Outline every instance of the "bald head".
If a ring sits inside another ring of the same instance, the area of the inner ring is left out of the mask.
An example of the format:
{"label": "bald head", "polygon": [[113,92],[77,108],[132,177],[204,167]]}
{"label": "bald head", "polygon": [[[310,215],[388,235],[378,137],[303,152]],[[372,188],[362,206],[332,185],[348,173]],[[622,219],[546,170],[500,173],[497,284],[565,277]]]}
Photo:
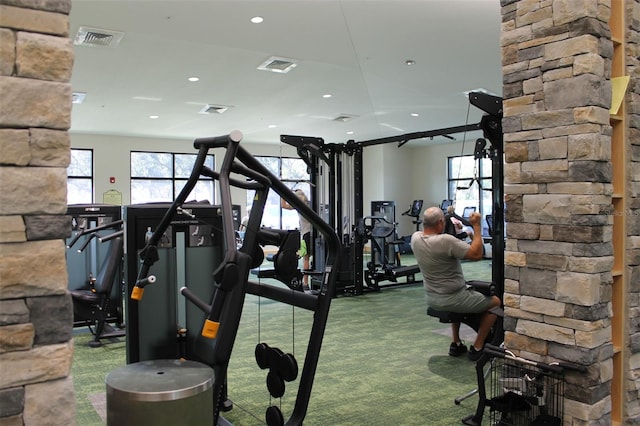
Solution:
{"label": "bald head", "polygon": [[423,216],[423,229],[436,229],[440,224],[444,222],[444,215],[442,211],[439,207],[430,207],[424,211]]}

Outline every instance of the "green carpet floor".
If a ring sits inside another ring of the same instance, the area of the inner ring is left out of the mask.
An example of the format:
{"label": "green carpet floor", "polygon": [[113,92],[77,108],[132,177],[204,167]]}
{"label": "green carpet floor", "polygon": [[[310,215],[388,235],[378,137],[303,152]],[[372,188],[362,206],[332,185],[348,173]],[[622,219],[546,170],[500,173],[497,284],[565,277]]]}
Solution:
{"label": "green carpet floor", "polygon": [[[448,356],[449,326],[427,316],[423,290],[420,284],[385,288],[378,292],[355,296],[340,296],[333,300],[305,424],[322,426],[331,425],[456,425],[466,415],[473,413],[477,403],[476,395],[456,406],[453,399],[476,387],[474,365],[464,357],[454,358]],[[312,317],[310,312],[253,296],[248,296],[229,368],[228,393],[235,407],[223,416],[235,425],[263,425],[265,409],[271,405],[279,406],[287,419],[295,401],[298,380],[288,383],[284,398],[273,400],[266,389],[266,371],[258,369],[254,356],[255,344],[263,342],[294,354],[302,369]],[[82,328],[75,333],[75,350],[72,374],[74,379],[77,405],[77,425],[87,426],[104,424],[104,404],[105,378],[108,372],[125,364],[125,344],[123,338],[93,349],[86,346],[91,336]],[[491,276],[490,261],[463,263],[467,279],[489,280]],[[472,340],[474,332],[465,330],[467,341]]]}

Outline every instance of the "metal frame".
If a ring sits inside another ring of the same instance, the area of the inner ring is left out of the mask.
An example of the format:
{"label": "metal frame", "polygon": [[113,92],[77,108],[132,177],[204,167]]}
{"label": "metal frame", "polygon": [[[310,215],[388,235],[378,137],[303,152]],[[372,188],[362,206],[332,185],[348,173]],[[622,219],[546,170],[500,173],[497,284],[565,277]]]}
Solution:
{"label": "metal frame", "polygon": [[[171,205],[157,226],[144,249],[140,253],[142,264],[132,291],[132,298],[140,303],[145,286],[157,281],[151,273],[152,266],[158,259],[157,247],[161,237],[175,215],[182,211],[182,205],[201,176],[212,177],[219,182],[221,201],[220,209],[225,255],[220,265],[213,273],[216,282],[211,291],[211,299],[205,300],[184,286],[181,290],[181,294],[204,313],[204,318],[201,338],[196,341],[195,352],[198,357],[212,367],[215,373],[214,392],[214,423],[219,424],[227,422],[220,415],[225,397],[227,370],[242,312],[245,295],[249,293],[305,309],[313,312],[313,321],[293,412],[284,425],[301,425],[306,414],[336,280],[336,274],[339,267],[341,244],[333,230],[308,206],[297,198],[292,191],[239,144],[242,138],[241,132],[235,131],[228,135],[194,140],[194,146],[199,152],[190,178],[176,199]],[[320,291],[314,294],[297,291],[266,283],[249,281],[249,271],[262,263],[263,255],[260,244],[277,242],[279,231],[260,228],[267,196],[270,189],[274,191],[298,211],[325,238],[327,249]],[[252,190],[256,191],[242,247],[237,248],[232,213],[231,186]],[[217,148],[226,149],[219,174],[203,165],[209,150]]]}
{"label": "metal frame", "polygon": [[[492,267],[492,281],[497,284],[496,293],[501,299],[503,294],[504,268],[504,177],[502,117],[502,98],[479,92],[470,92],[469,102],[486,113],[479,123],[464,125],[356,142],[351,140],[343,144],[325,144],[322,138],[282,135],[281,142],[297,147],[299,157],[304,159],[312,170],[312,187],[316,186],[322,165],[329,167],[329,204],[334,207],[329,223],[336,232],[341,232],[343,204],[342,191],[343,185],[341,171],[341,154],[346,154],[351,157],[354,182],[354,218],[363,218],[363,171],[362,156],[364,147],[397,142],[399,147],[414,139],[432,138],[436,136],[450,137],[451,134],[482,130],[484,137],[490,141],[490,146],[476,149],[476,155],[492,159],[492,202],[493,206]],[[353,232],[348,243],[342,238],[345,247],[351,248],[353,268],[349,281],[341,274],[338,281],[338,286],[346,289],[354,294],[362,294],[364,290],[363,281],[364,268],[363,263],[364,240],[358,232]]]}

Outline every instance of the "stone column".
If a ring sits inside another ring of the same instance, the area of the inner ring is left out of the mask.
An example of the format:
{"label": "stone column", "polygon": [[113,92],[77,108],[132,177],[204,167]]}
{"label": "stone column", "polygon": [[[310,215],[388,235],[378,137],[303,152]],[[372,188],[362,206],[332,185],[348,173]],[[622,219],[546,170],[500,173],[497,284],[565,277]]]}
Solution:
{"label": "stone column", "polygon": [[66,168],[69,163],[69,135],[71,104],[70,78],[73,61],[73,52],[69,34],[69,16],[72,0],[1,0],[0,5],[0,424],[5,425],[75,425],[75,400],[72,380],[70,374],[73,351],[72,331],[73,321],[72,303],[68,293],[64,238],[70,235],[70,222],[66,215]]}
{"label": "stone column", "polygon": [[[612,311],[612,284],[613,280],[611,131],[609,110],[611,99],[611,62],[613,47],[609,25],[611,0],[502,0],[502,27],[501,44],[503,53],[506,226],[507,241],[505,257],[505,346],[526,358],[547,362],[557,360],[573,362],[587,367],[588,374],[567,373],[563,425],[611,424],[611,383],[613,376]],[[628,75],[632,76],[630,94],[627,98],[629,115],[627,166],[631,180],[628,195],[627,263],[629,282],[629,347],[623,348],[629,355],[625,370],[627,385],[625,423],[636,424],[639,419],[640,323],[637,319],[640,308],[640,203],[639,199],[640,121],[638,50],[639,0],[624,0],[628,9]]]}

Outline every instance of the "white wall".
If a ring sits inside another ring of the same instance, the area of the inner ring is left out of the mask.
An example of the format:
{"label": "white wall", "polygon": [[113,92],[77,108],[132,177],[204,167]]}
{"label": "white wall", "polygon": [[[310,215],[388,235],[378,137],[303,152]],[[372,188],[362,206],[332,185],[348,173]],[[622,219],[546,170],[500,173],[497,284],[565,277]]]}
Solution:
{"label": "white wall", "polygon": [[[109,190],[114,189],[122,193],[122,199],[123,205],[130,204],[130,151],[143,151],[189,153],[196,153],[192,140],[163,139],[81,134],[71,134],[71,148],[92,148],[94,155],[94,175],[95,179],[94,196],[95,203],[103,203],[103,193]],[[241,142],[242,146],[254,155],[287,156],[296,156],[296,149],[288,145],[270,144],[245,144]],[[232,188],[232,197],[234,201],[241,205],[244,213],[246,196],[246,190]],[[217,156],[215,164],[220,165],[225,151],[224,148],[210,151]],[[115,184],[110,184],[110,177],[115,177]]]}
{"label": "white wall", "polygon": [[[363,155],[363,185],[364,215],[370,214],[370,201],[395,201],[399,235],[407,235],[414,231],[415,227],[407,217],[400,214],[408,209],[414,199],[424,199],[424,207],[438,205],[447,195],[447,157],[461,154],[462,143],[457,142],[449,144],[422,147],[406,146],[398,148],[396,144],[377,145],[364,148]],[[94,153],[95,203],[101,203],[105,192],[111,189],[115,189],[122,193],[123,205],[130,204],[130,184],[129,180],[130,166],[129,151],[144,151],[194,153],[193,140],[139,138],[135,137],[78,134],[71,133],[71,148],[92,148]],[[253,144],[241,142],[242,146],[254,155],[297,156],[295,148],[285,144]],[[232,188],[232,196],[235,202],[241,204],[244,212],[245,190]],[[466,142],[465,147],[465,154],[472,154],[474,144]],[[218,156],[216,163],[220,164],[224,149],[212,151]],[[109,177],[115,177],[115,183],[111,185]]]}
{"label": "white wall", "polygon": [[447,191],[447,169],[448,157],[464,155],[472,155],[474,150],[475,140],[472,142],[466,141],[464,144],[464,154],[462,151],[462,142],[456,142],[448,144],[435,145],[422,148],[412,148],[415,154],[411,156],[411,168],[413,176],[413,190],[416,199],[424,199],[424,208],[435,206],[439,206],[443,200],[448,198]]}

